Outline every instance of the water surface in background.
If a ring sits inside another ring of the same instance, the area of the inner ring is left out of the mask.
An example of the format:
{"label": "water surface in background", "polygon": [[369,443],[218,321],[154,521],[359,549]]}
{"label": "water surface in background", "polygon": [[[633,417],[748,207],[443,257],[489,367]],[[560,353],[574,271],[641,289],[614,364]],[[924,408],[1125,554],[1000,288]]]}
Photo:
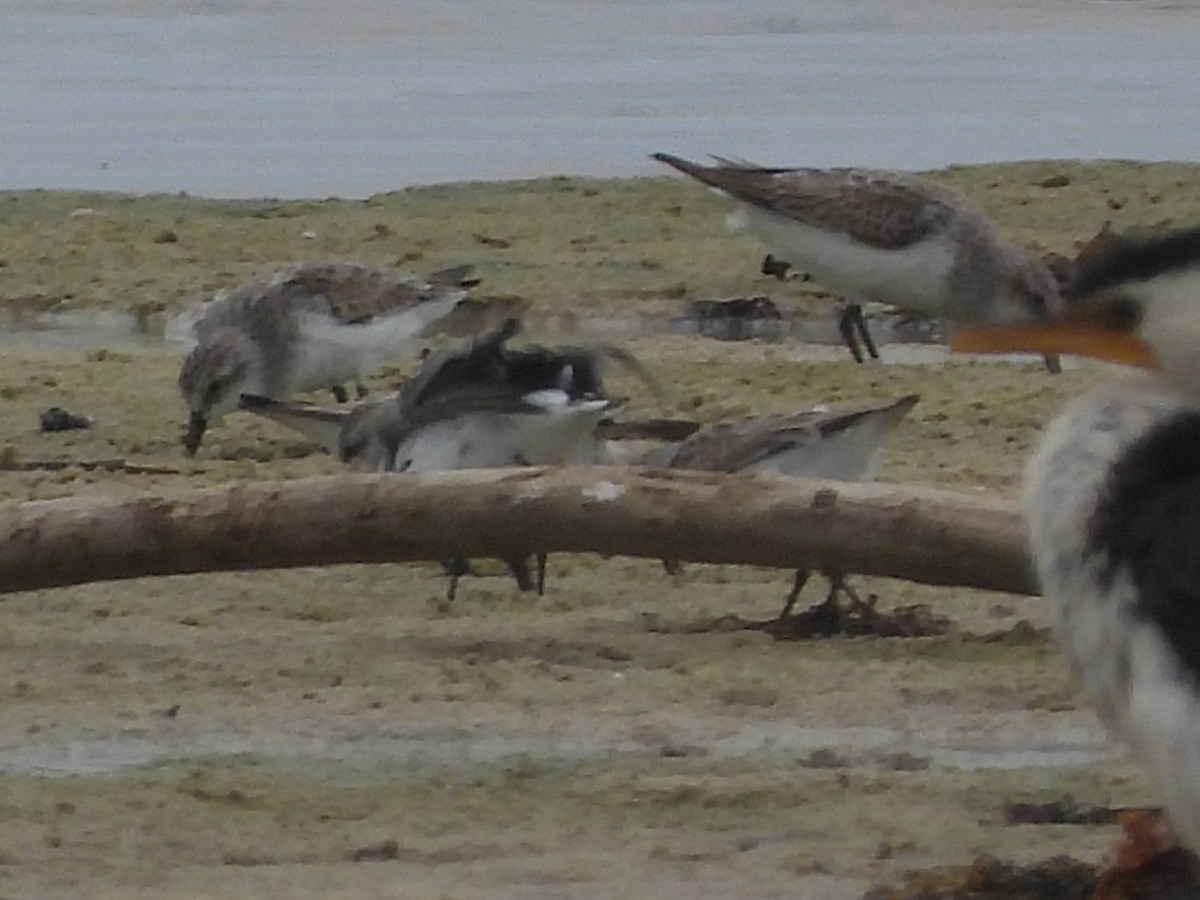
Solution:
{"label": "water surface in background", "polygon": [[662,173],[645,155],[660,149],[695,155],[711,151],[774,163],[875,165],[905,168],[1035,157],[1200,158],[1200,2],[1147,0],[615,0],[0,0],[0,186],[190,192],[211,197],[363,195],[416,183],[569,174],[620,175]]}

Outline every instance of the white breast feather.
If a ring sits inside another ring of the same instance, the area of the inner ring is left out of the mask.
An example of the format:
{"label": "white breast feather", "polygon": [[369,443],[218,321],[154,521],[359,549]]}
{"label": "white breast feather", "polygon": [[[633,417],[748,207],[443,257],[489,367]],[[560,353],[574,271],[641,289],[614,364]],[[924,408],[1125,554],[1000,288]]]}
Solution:
{"label": "white breast feather", "polygon": [[890,303],[907,308],[938,312],[944,304],[945,279],[953,262],[953,246],[946,237],[931,237],[903,250],[878,249],[858,243],[845,234],[813,227],[743,204],[742,214],[745,226],[764,242],[773,254],[790,263],[798,270],[808,272],[832,291],[844,294],[851,299]]}
{"label": "white breast feather", "polygon": [[295,392],[361,378],[405,352],[424,332],[427,327],[453,310],[462,296],[462,292],[453,292],[448,296],[375,319],[368,323],[347,325],[327,315],[309,314],[300,319],[301,340],[298,348],[294,382],[290,391]]}

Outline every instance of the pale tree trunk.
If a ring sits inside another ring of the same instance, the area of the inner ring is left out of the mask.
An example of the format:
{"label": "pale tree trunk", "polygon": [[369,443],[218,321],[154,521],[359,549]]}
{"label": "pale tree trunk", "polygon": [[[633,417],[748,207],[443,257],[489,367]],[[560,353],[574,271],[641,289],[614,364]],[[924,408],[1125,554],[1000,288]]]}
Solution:
{"label": "pale tree trunk", "polygon": [[129,499],[70,499],[30,502],[0,509],[0,593],[154,575],[474,557],[518,558],[535,551],[572,551],[701,562],[813,569],[894,577],[934,585],[957,585],[1017,593],[1034,593],[1020,521],[1009,503],[943,491],[876,484],[846,484],[803,479],[605,467],[466,470],[414,475],[351,475],[282,482],[261,482]]}

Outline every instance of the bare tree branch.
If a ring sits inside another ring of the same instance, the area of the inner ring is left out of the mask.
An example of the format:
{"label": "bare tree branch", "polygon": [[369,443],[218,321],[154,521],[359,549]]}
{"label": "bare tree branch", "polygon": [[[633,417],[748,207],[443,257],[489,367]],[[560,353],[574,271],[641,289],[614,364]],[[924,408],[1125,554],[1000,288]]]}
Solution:
{"label": "bare tree branch", "polygon": [[605,467],[570,467],[461,471],[415,475],[353,475],[281,482],[262,482],[121,500],[71,499],[30,502],[0,509],[0,593],[155,575],[471,557],[515,558],[534,551],[573,551],[702,562],[817,569],[895,577],[935,585],[957,585],[1017,593],[1035,593],[1020,522],[1010,503],[942,491],[876,484],[847,484],[801,479]]}

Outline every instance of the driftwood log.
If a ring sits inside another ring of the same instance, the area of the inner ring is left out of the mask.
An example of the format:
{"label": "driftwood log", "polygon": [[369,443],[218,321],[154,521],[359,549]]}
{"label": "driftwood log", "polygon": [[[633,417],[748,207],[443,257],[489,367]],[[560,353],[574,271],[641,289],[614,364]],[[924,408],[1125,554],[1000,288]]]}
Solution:
{"label": "driftwood log", "polygon": [[472,557],[516,558],[535,551],[574,551],[700,562],[817,569],[893,577],[934,585],[956,585],[1018,593],[1035,593],[1018,516],[1008,502],[941,491],[876,484],[846,484],[803,479],[606,467],[466,470],[416,475],[352,475],[280,482],[257,482],[157,496],[114,499],[77,498],[30,502],[0,508],[0,593],[156,575]]}

